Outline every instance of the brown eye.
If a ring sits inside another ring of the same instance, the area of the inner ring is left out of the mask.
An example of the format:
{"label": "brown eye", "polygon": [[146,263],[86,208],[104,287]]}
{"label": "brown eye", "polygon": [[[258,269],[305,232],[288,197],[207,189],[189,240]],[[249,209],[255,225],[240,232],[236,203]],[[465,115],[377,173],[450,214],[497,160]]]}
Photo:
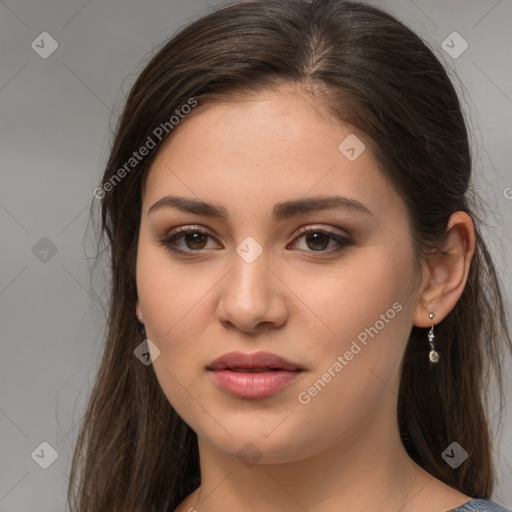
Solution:
{"label": "brown eye", "polygon": [[316,232],[315,233],[308,235],[305,239],[308,246],[310,248],[313,250],[321,250],[325,249],[328,245],[331,238],[323,233]]}
{"label": "brown eye", "polygon": [[208,236],[200,232],[192,232],[182,235],[186,245],[189,249],[194,249],[198,250],[203,249],[206,245],[207,240]]}
{"label": "brown eye", "polygon": [[[291,244],[292,248],[299,249],[315,258],[329,257],[342,251],[352,243],[350,235],[344,236],[337,233],[331,232],[321,229],[308,228],[302,231]],[[304,241],[302,248],[299,243],[302,238]],[[328,247],[332,243],[335,247]],[[319,253],[317,254],[310,254],[312,253]]]}
{"label": "brown eye", "polygon": [[198,228],[185,228],[181,227],[172,231],[160,241],[159,239],[159,244],[163,245],[166,249],[173,253],[181,255],[196,255],[193,253],[199,253],[209,247],[207,247],[209,239],[213,239],[212,235]]}

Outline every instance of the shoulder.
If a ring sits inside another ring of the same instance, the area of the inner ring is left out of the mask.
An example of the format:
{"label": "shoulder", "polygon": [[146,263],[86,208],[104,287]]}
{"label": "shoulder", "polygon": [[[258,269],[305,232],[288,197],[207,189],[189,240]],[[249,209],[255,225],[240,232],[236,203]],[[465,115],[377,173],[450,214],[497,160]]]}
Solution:
{"label": "shoulder", "polygon": [[511,512],[511,511],[498,504],[486,499],[472,499],[466,503],[448,512]]}

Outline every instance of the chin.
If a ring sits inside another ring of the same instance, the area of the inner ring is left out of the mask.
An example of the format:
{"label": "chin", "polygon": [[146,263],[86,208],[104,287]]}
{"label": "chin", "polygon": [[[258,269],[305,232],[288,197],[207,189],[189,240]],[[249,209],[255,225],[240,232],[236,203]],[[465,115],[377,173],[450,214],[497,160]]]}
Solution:
{"label": "chin", "polygon": [[212,431],[207,432],[201,429],[194,429],[198,434],[200,444],[205,443],[217,450],[231,456],[239,458],[242,463],[249,467],[256,464],[280,464],[293,462],[305,458],[321,451],[321,447],[315,446],[318,441],[318,436],[312,435],[310,442],[297,436],[297,432],[302,430],[298,425],[296,430],[287,425],[276,426],[280,422],[273,422],[268,429],[261,429],[261,422],[257,427],[249,418],[247,422],[239,421],[236,425],[227,422],[223,425],[227,432],[220,427]]}

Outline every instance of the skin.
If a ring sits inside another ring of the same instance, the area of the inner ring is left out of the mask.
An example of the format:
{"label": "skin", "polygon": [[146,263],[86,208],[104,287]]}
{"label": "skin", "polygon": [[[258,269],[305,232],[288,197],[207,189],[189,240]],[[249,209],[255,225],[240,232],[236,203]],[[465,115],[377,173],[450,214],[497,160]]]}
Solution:
{"label": "skin", "polygon": [[[144,187],[137,264],[137,314],[142,313],[147,336],[161,350],[153,365],[159,382],[170,403],[198,435],[202,485],[182,502],[177,511],[298,511],[321,512],[345,510],[442,512],[455,507],[471,499],[433,478],[410,459],[400,441],[396,413],[401,358],[412,326],[429,327],[431,310],[439,324],[455,305],[464,288],[475,243],[471,219],[463,212],[454,213],[448,225],[449,236],[445,248],[415,273],[406,205],[380,172],[370,146],[354,161],[349,161],[337,147],[352,132],[364,141],[364,135],[326,116],[308,94],[288,87],[274,92],[200,106],[180,124],[154,160]],[[205,367],[214,359],[230,351],[255,352],[262,350],[277,354],[306,369],[290,386],[265,399],[235,398],[216,387]],[[372,326],[397,302],[403,307],[308,404],[299,403],[297,394],[308,390],[366,328]],[[278,202],[336,194],[361,201],[372,214],[340,208],[306,213],[280,221],[272,220],[272,208]],[[153,203],[170,194],[222,205],[230,215],[227,221],[165,207],[148,213]],[[196,255],[189,259],[171,253],[159,241],[177,226],[200,228],[212,237],[175,241],[177,246]],[[304,226],[352,236],[352,242],[337,254],[330,253],[339,243],[327,237],[319,243],[296,234]],[[254,238],[264,250],[254,262],[248,264],[235,250],[248,235]],[[250,442],[260,458],[249,466],[238,454]],[[425,338],[425,365],[429,348]]]}

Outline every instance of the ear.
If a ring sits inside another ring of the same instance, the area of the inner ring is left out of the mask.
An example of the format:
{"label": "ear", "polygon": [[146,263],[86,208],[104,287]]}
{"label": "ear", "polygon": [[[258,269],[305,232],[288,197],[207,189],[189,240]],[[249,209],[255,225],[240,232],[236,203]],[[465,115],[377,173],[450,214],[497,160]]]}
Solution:
{"label": "ear", "polygon": [[419,299],[413,318],[414,325],[420,327],[429,327],[433,324],[429,317],[429,313],[435,313],[434,324],[442,321],[455,306],[462,294],[466,283],[471,261],[475,250],[475,237],[473,223],[470,217],[465,212],[459,211],[451,215],[447,225],[447,233],[446,240],[442,247],[429,257],[421,287]]}
{"label": "ear", "polygon": [[142,324],[143,322],[143,317],[142,312],[139,301],[138,299],[136,302],[136,315],[138,319]]}

